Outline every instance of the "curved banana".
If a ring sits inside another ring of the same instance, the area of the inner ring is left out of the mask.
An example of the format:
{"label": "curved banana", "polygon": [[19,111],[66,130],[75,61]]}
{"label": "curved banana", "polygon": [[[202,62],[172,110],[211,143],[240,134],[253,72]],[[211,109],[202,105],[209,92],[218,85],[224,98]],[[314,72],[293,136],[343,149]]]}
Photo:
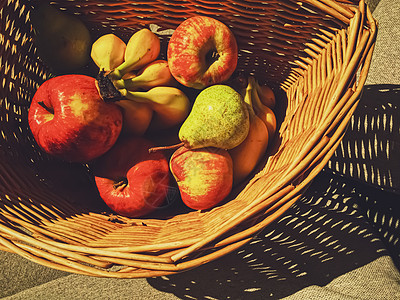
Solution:
{"label": "curved banana", "polygon": [[114,69],[120,65],[124,62],[124,58],[126,46],[125,42],[123,41],[117,36],[113,34],[105,34],[97,39],[92,45],[91,52],[91,57],[100,70],[108,72]]}
{"label": "curved banana", "polygon": [[153,61],[156,60],[160,53],[160,41],[159,37],[148,29],[144,28],[134,33],[130,38],[125,49],[124,62],[113,70],[108,77],[112,80],[116,80],[120,79],[127,73],[134,70],[138,70]]}
{"label": "curved banana", "polygon": [[145,103],[140,103],[135,101],[129,100],[121,100],[114,102],[122,108],[123,116],[123,120],[122,133],[136,135],[140,136],[144,134],[148,128],[151,122],[153,114],[153,111],[149,105]]}
{"label": "curved banana", "polygon": [[[131,71],[131,72],[126,73],[123,77],[122,79],[124,80],[128,80],[133,78],[137,76],[137,73],[135,71]],[[116,82],[119,80],[115,80],[112,82]]]}
{"label": "curved banana", "polygon": [[256,81],[255,80],[255,85],[258,95],[259,98],[262,104],[272,109],[275,107],[276,101],[274,93],[270,87],[265,85],[261,85]]}
{"label": "curved banana", "polygon": [[131,100],[148,104],[153,109],[154,113],[153,119],[150,125],[152,130],[157,130],[172,127],[181,123],[185,120],[189,113],[190,109],[190,102],[187,96],[179,89],[174,87],[158,86],[144,92],[135,92],[124,89],[120,90],[121,94],[126,98]]}
{"label": "curved banana", "polygon": [[122,79],[113,81],[114,86],[118,89],[126,89],[132,91],[143,90],[147,90],[157,86],[170,86],[174,84],[174,78],[171,74],[169,68],[167,60],[156,60],[145,66],[139,73],[132,77],[127,79]]}
{"label": "curved banana", "polygon": [[249,77],[249,83],[252,87],[252,91],[253,107],[254,111],[259,118],[264,122],[268,129],[269,137],[270,141],[271,140],[275,133],[277,124],[276,117],[273,111],[267,106],[262,103],[259,97],[258,92],[256,88],[257,85],[255,80],[253,77]]}
{"label": "curved banana", "polygon": [[253,109],[252,97],[253,91],[253,87],[249,84],[246,89],[244,100],[246,103],[249,111],[250,123],[249,133],[245,140],[238,146],[230,150],[229,151],[233,161],[233,170],[234,184],[237,184],[244,180],[255,168],[262,158],[266,151],[269,138],[267,126],[256,114]]}

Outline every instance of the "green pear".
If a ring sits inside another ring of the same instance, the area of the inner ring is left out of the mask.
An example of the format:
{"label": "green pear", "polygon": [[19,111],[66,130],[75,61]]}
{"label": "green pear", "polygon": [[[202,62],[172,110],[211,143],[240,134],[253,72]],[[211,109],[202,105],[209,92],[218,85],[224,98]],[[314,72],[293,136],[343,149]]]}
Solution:
{"label": "green pear", "polygon": [[195,149],[206,147],[214,147],[224,149],[231,149],[239,145],[247,136],[250,124],[249,119],[249,113],[241,95],[228,85],[213,85],[203,90],[196,98],[191,111],[179,130],[179,139],[182,141],[186,148]]}
{"label": "green pear", "polygon": [[35,35],[35,44],[38,49],[38,54],[48,66],[52,68],[55,73],[65,73],[74,71],[84,66],[89,62],[91,45],[91,39],[89,30],[81,20],[74,16],[59,10],[48,4],[41,4],[33,9],[31,13],[31,20]]}

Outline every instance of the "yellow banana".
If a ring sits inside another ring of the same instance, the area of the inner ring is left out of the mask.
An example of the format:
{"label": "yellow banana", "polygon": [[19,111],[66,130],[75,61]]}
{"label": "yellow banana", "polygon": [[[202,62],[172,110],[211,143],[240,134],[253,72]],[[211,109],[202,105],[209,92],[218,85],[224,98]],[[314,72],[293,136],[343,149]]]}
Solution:
{"label": "yellow banana", "polygon": [[154,113],[153,119],[150,125],[152,130],[157,130],[172,127],[181,123],[185,120],[189,113],[190,109],[190,102],[187,96],[179,89],[174,87],[158,86],[144,92],[136,92],[123,89],[120,90],[121,94],[126,98],[131,100],[148,104],[153,109]]}
{"label": "yellow banana", "polygon": [[258,95],[260,100],[262,104],[272,109],[275,107],[276,101],[274,93],[270,87],[265,85],[261,85],[256,81],[255,80],[255,84]]}
{"label": "yellow banana", "polygon": [[92,44],[91,53],[91,57],[100,70],[108,72],[114,69],[120,65],[124,62],[124,58],[126,46],[125,42],[120,39],[120,38],[113,34],[105,34],[100,37]]}
{"label": "yellow banana", "polygon": [[114,102],[122,108],[123,116],[123,123],[122,132],[128,134],[136,135],[140,136],[144,134],[148,128],[151,122],[153,114],[153,111],[149,105],[145,103],[140,103],[135,101],[129,100],[121,100]]}
{"label": "yellow banana", "polygon": [[248,135],[244,141],[238,146],[230,150],[229,151],[233,161],[233,170],[234,184],[237,184],[244,180],[255,168],[262,158],[266,151],[269,139],[267,126],[256,114],[253,109],[252,97],[253,91],[253,86],[248,83],[244,98],[248,108],[250,120],[250,126]]}
{"label": "yellow banana", "polygon": [[143,68],[139,73],[132,77],[128,79],[122,79],[114,81],[114,86],[118,89],[126,89],[131,91],[144,90],[148,90],[154,87],[159,86],[170,86],[174,84],[174,79],[170,72],[167,60],[157,60],[152,62]]}
{"label": "yellow banana", "polygon": [[254,111],[259,118],[265,123],[268,129],[269,136],[269,140],[272,141],[272,137],[274,136],[276,129],[277,124],[276,117],[273,111],[267,106],[262,103],[259,97],[259,95],[256,86],[258,85],[253,77],[249,77],[249,83],[253,88],[252,87],[253,98],[252,96],[253,102],[253,107]]}
{"label": "yellow banana", "polygon": [[[137,73],[134,71],[132,71],[127,73],[123,76],[123,78],[121,79],[126,80],[131,79],[137,76]],[[118,80],[113,81],[115,82]]]}
{"label": "yellow banana", "polygon": [[156,60],[159,55],[160,51],[160,41],[159,37],[148,29],[144,28],[134,33],[130,38],[125,49],[124,62],[113,70],[110,74],[109,78],[112,80],[116,80],[120,79],[127,73],[134,70],[138,70],[155,60]]}

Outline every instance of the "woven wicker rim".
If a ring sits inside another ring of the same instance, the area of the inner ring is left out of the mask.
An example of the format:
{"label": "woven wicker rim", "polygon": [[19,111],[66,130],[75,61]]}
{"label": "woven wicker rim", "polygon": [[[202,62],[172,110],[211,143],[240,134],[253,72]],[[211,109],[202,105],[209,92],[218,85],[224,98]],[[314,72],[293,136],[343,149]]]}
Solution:
{"label": "woven wicker rim", "polygon": [[[39,181],[34,171],[21,156],[39,165],[46,160],[30,138],[18,138],[18,131],[27,136],[27,128],[18,127],[10,120],[21,110],[20,117],[26,114],[28,104],[35,88],[49,76],[48,70],[37,61],[29,34],[28,5],[13,0],[3,5],[4,12],[19,11],[18,22],[2,15],[2,60],[17,61],[14,48],[20,47],[28,54],[20,72],[9,65],[2,74],[3,86],[1,92],[2,140],[0,149],[8,155],[13,155],[19,159],[11,164],[9,159],[2,159],[0,166],[0,249],[16,253],[34,262],[69,272],[102,277],[130,278],[166,275],[194,268],[220,257],[248,243],[253,236],[279,217],[297,200],[334,153],[344,134],[349,120],[357,106],[367,76],[376,38],[376,23],[364,1],[355,6],[352,1],[306,0],[301,3],[288,0],[259,2],[247,1],[240,5],[229,2],[223,4],[228,14],[221,13],[219,1],[187,1],[185,6],[155,1],[134,4],[122,1],[113,4],[96,1],[75,5],[77,1],[58,1],[55,5],[84,16],[88,23],[99,24],[112,28],[117,23],[127,29],[158,23],[162,29],[176,26],[184,18],[193,14],[219,12],[216,16],[231,26],[242,48],[240,67],[283,91],[287,104],[279,132],[259,171],[230,201],[207,212],[189,212],[166,218],[133,219],[106,215],[87,210],[78,210],[60,191],[56,192]],[[253,32],[254,37],[263,28],[253,27],[263,22],[268,22],[267,41],[256,39],[244,40],[249,34],[247,25],[258,30]],[[100,5],[105,8],[103,14],[90,14]],[[17,87],[25,86],[27,96],[18,95]],[[232,19],[228,17],[233,11],[239,16]],[[144,13],[151,14],[148,18],[139,18]],[[10,44],[11,37],[17,41]]]}

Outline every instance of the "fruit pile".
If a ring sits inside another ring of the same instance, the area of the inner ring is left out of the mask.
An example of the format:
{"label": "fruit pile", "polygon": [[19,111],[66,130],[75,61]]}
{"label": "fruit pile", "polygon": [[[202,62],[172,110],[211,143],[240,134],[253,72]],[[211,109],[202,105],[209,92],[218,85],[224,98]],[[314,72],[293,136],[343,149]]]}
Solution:
{"label": "fruit pile", "polygon": [[[223,201],[231,192],[233,187],[248,178],[265,155],[269,143],[276,130],[276,121],[274,113],[275,98],[271,88],[259,84],[254,77],[248,75],[243,86],[231,84],[238,58],[238,49],[234,35],[226,25],[211,17],[197,16],[185,20],[174,31],[169,41],[165,60],[160,59],[160,38],[146,27],[132,34],[127,43],[113,33],[102,35],[90,44],[90,57],[97,66],[98,73],[93,76],[72,73],[57,75],[45,81],[38,89],[33,97],[28,116],[30,129],[38,145],[47,153],[65,161],[88,164],[102,199],[115,212],[123,216],[136,217],[148,214],[163,204],[171,186],[177,185],[182,200],[190,209],[201,210],[210,209]],[[165,145],[167,131],[175,137],[174,144]],[[194,98],[183,92],[191,89],[197,91]],[[57,55],[57,49],[48,55]],[[63,24],[62,31],[66,29],[68,24]],[[79,54],[69,51],[75,57]],[[38,29],[37,36],[42,34]]]}

